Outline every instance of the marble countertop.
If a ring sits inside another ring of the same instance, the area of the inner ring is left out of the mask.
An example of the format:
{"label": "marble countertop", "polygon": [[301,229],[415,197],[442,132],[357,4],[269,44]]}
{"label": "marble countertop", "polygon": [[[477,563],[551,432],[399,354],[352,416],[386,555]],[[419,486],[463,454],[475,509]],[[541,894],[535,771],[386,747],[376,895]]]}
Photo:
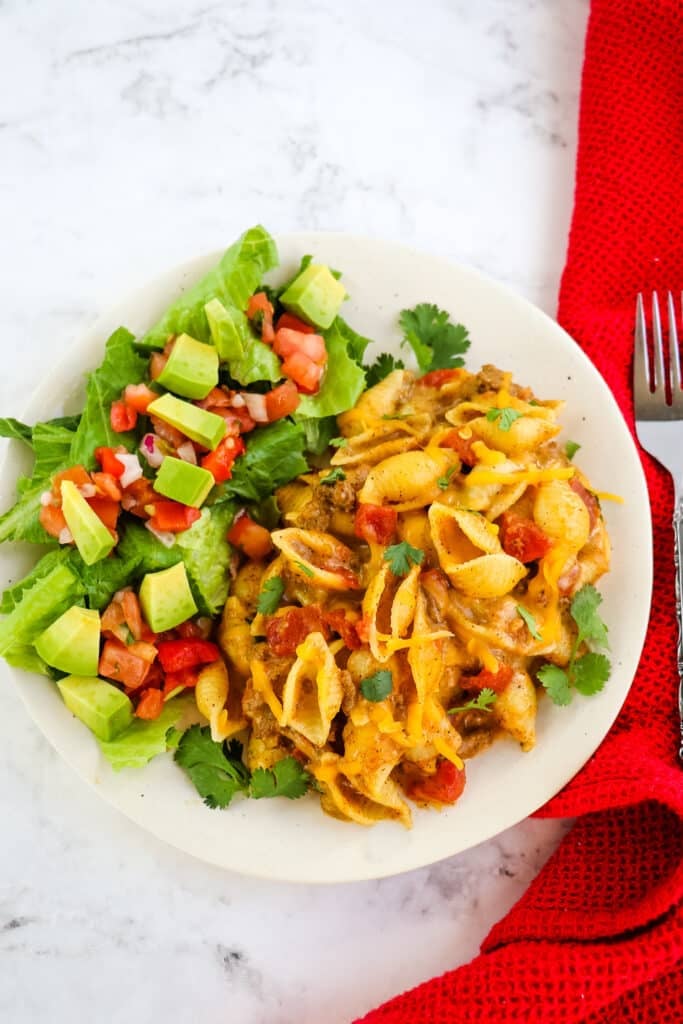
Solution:
{"label": "marble countertop", "polygon": [[[222,3],[91,0],[87,7],[64,0],[42,3],[0,2],[0,246],[3,281],[0,330],[6,366],[0,382],[2,413],[20,415],[29,393],[63,349],[116,298],[177,261],[224,245],[259,220],[274,232],[307,228],[347,230],[399,239],[482,268],[553,314],[572,204],[579,82],[588,0],[426,0],[422,2],[302,0],[228,0]],[[394,879],[329,888],[263,883],[221,872],[168,848],[106,806],[60,760],[30,720],[6,678],[0,678],[0,1020],[11,1022],[103,1020],[111,1024],[197,1019],[209,1024],[344,1024],[393,994],[471,958],[490,927],[516,900],[556,845],[565,825],[531,819],[465,854]]]}

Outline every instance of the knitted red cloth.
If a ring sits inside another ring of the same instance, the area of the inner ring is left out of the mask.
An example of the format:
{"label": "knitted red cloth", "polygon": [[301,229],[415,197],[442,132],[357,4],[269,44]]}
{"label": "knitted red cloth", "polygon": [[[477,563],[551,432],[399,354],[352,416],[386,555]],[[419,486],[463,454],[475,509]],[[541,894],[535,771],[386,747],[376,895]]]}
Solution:
{"label": "knitted red cloth", "polygon": [[[576,816],[579,820],[519,903],[493,928],[476,960],[397,998],[364,1017],[365,1024],[411,1024],[553,1022],[672,1024],[683,1020],[683,774],[677,762],[674,584],[671,523],[672,489],[668,475],[648,456],[642,455],[653,509],[655,565],[653,610],[643,656],[629,698],[613,729],[584,770],[540,812],[548,816]],[[637,291],[683,289],[683,6],[679,0],[593,0],[583,74],[575,209],[559,303],[559,320],[592,359],[609,384],[630,426],[633,421],[629,380],[635,298]]]}

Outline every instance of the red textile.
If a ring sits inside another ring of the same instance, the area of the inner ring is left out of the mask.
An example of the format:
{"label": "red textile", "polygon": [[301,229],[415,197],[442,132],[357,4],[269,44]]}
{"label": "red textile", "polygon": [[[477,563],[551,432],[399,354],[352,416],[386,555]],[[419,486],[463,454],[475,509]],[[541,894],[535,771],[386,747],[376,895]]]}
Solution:
{"label": "red textile", "polygon": [[[541,813],[548,816],[577,816],[578,822],[517,905],[490,933],[475,961],[398,997],[363,1018],[365,1024],[445,1024],[449,1022],[564,1022],[670,1024],[683,1020],[683,770],[677,763],[674,585],[671,524],[672,490],[669,478],[651,458],[642,455],[654,513],[655,585],[652,616],[643,656],[629,698],[613,729],[586,767]],[[683,6],[679,0],[594,0],[588,30],[582,88],[575,208],[559,305],[559,321],[588,353],[609,384],[631,426],[630,366],[635,296],[638,291],[683,289]]]}

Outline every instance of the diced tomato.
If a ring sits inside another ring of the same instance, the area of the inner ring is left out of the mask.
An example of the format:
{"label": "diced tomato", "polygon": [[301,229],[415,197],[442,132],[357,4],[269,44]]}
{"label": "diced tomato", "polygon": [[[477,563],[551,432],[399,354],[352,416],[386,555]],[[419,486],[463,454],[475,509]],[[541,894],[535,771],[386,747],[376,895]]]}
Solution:
{"label": "diced tomato", "polygon": [[[134,641],[153,639],[142,620],[138,598],[132,590],[127,590],[116,594],[101,616],[101,628],[103,634],[127,644],[133,637]],[[145,661],[149,658],[147,645],[142,651],[146,656]]]}
{"label": "diced tomato", "polygon": [[220,651],[214,643],[203,639],[177,639],[164,641],[158,644],[158,656],[164,672],[177,672],[200,665],[213,663],[220,659]]}
{"label": "diced tomato", "polygon": [[227,535],[228,541],[242,550],[247,557],[256,560],[264,558],[272,551],[272,543],[269,531],[255,522],[248,514],[242,512],[236,518]]}
{"label": "diced tomato", "polygon": [[168,361],[168,355],[160,352],[154,352],[150,359],[149,370],[151,379],[156,380],[162,373]]}
{"label": "diced tomato", "polygon": [[143,633],[143,624],[141,608],[138,597],[133,590],[126,590],[122,592],[121,603],[125,621],[128,626],[133,637],[137,641],[141,640]]}
{"label": "diced tomato", "polygon": [[292,353],[282,364],[282,373],[295,382],[299,390],[306,394],[313,394],[318,391],[323,373],[323,367],[312,360],[301,351]]}
{"label": "diced tomato", "polygon": [[233,405],[228,414],[226,410],[224,417],[229,430],[230,417],[236,418],[239,422],[239,432],[244,433],[248,432],[254,429],[256,425],[245,406],[235,407]]}
{"label": "diced tomato", "polygon": [[440,758],[435,774],[418,781],[410,783],[407,788],[407,795],[413,800],[420,802],[447,804],[454,804],[462,794],[465,788],[466,778],[465,768],[459,769],[450,761]]}
{"label": "diced tomato", "polygon": [[430,371],[417,380],[417,384],[423,386],[436,388],[440,388],[446,383],[457,380],[464,372],[462,368],[453,368],[449,369],[439,369]]}
{"label": "diced tomato", "polygon": [[598,499],[589,491],[585,487],[577,477],[573,476],[569,481],[569,485],[572,489],[583,501],[586,506],[589,516],[589,524],[592,531],[598,519],[600,512],[600,507]]}
{"label": "diced tomato", "polygon": [[92,482],[89,474],[81,464],[55,474],[52,484],[52,492],[56,497],[61,498],[61,483],[65,481],[73,482],[78,487]]}
{"label": "diced tomato", "polygon": [[273,349],[277,355],[286,360],[296,352],[301,352],[314,362],[323,365],[327,360],[327,352],[323,337],[317,334],[296,331],[289,328],[279,328],[275,335]]}
{"label": "diced tomato", "polygon": [[160,715],[164,705],[164,698],[161,690],[152,688],[148,688],[143,691],[139,701],[135,710],[135,714],[138,718],[146,720],[156,720]]}
{"label": "diced tomato", "polygon": [[333,631],[339,634],[347,648],[351,650],[357,650],[362,646],[356,626],[356,622],[347,617],[343,609],[338,608],[325,611],[324,616],[325,621]]}
{"label": "diced tomato", "polygon": [[362,644],[368,643],[371,624],[371,619],[369,615],[363,615],[355,625],[355,629]]}
{"label": "diced tomato", "polygon": [[316,328],[289,312],[285,311],[278,319],[276,327],[276,333],[281,329],[285,328],[306,334],[312,334],[316,333]]}
{"label": "diced tomato", "polygon": [[395,509],[361,502],[358,507],[355,518],[354,531],[356,536],[365,540],[369,543],[387,545],[395,534],[397,523],[397,513]]}
{"label": "diced tomato", "polygon": [[449,579],[441,569],[434,568],[422,572],[420,576],[420,583],[428,595],[440,605],[446,601],[449,585]]}
{"label": "diced tomato", "polygon": [[265,628],[267,644],[274,655],[278,657],[292,656],[297,648],[311,632],[320,632],[328,639],[329,630],[325,622],[322,610],[319,605],[305,605],[307,606],[286,609],[282,614],[266,617]]}
{"label": "diced tomato", "polygon": [[206,638],[205,634],[200,624],[191,619],[189,619],[178,625],[175,629],[182,639]]}
{"label": "diced tomato", "polygon": [[174,427],[155,416],[151,416],[150,419],[154,432],[161,438],[169,443],[176,449],[188,440],[186,436]]}
{"label": "diced tomato", "polygon": [[134,429],[137,422],[137,412],[120,399],[112,403],[110,414],[110,420],[112,428],[115,432],[122,433]]}
{"label": "diced tomato", "polygon": [[99,447],[95,449],[95,457],[104,472],[116,478],[121,477],[125,471],[125,467],[116,457],[116,453],[114,449],[109,447]]}
{"label": "diced tomato", "polygon": [[247,315],[250,320],[260,320],[261,336],[263,341],[269,344],[273,342],[274,338],[273,319],[274,309],[265,292],[258,292],[251,296],[247,309]]}
{"label": "diced tomato", "polygon": [[101,630],[103,635],[115,638],[125,643],[131,632],[126,624],[122,601],[115,597],[109,604],[101,616]]}
{"label": "diced tomato", "polygon": [[111,530],[115,530],[117,526],[117,522],[121,509],[119,502],[108,498],[94,497],[85,499],[88,504],[96,514],[101,521]]}
{"label": "diced tomato", "polygon": [[521,562],[526,563],[542,558],[552,547],[552,540],[533,521],[511,512],[506,512],[501,516],[500,525],[500,540],[504,551]]}
{"label": "diced tomato", "polygon": [[215,411],[216,409],[230,406],[232,399],[230,394],[224,389],[220,387],[214,387],[205,398],[195,404],[202,409]]}
{"label": "diced tomato", "polygon": [[123,507],[134,515],[140,518],[148,518],[148,514],[145,510],[146,506],[156,504],[159,495],[153,489],[151,481],[144,477],[142,477],[129,484],[125,491],[123,498]]}
{"label": "diced tomato", "polygon": [[39,521],[44,530],[52,537],[58,538],[62,532],[67,526],[66,521],[61,509],[52,505],[43,505],[40,510],[39,517]]}
{"label": "diced tomato", "polygon": [[98,497],[105,497],[113,501],[120,501],[122,496],[122,492],[116,477],[107,472],[93,472],[91,475],[92,482],[95,486],[98,492]]}
{"label": "diced tomato", "polygon": [[502,693],[512,679],[513,671],[510,665],[499,663],[497,671],[493,672],[483,668],[478,674],[470,676],[463,676],[461,679],[462,686],[467,689],[471,689],[482,690],[486,688],[491,689],[498,694]]}
{"label": "diced tomato", "polygon": [[146,414],[150,404],[160,396],[143,383],[127,385],[125,389],[123,399],[128,407],[141,414]]}
{"label": "diced tomato", "polygon": [[266,394],[265,398],[266,402],[266,409],[269,422],[272,422],[283,417],[291,414],[296,410],[300,402],[300,396],[293,381],[287,381]]}
{"label": "diced tomato", "polygon": [[180,688],[192,688],[196,685],[200,669],[196,668],[189,668],[181,671],[166,673],[164,681],[163,694],[165,698],[172,692]]}
{"label": "diced tomato", "polygon": [[105,643],[100,658],[98,674],[124,684],[128,689],[135,689],[142,685],[146,679],[151,661],[132,650],[137,645],[131,645],[129,647],[117,640],[107,639]]}
{"label": "diced tomato", "polygon": [[202,467],[210,471],[216,483],[224,482],[230,479],[232,475],[232,468],[236,458],[245,451],[245,444],[239,437],[229,436],[223,439],[215,450],[206,455],[201,461]]}
{"label": "diced tomato", "polygon": [[440,447],[453,449],[464,464],[473,467],[477,461],[477,457],[472,448],[472,443],[477,439],[473,436],[465,438],[461,436],[459,428],[450,431],[443,437],[439,443]]}
{"label": "diced tomato", "polygon": [[154,514],[150,520],[150,524],[153,528],[162,532],[180,533],[186,530],[201,517],[201,510],[172,500],[161,500],[155,496],[152,503],[154,507]]}

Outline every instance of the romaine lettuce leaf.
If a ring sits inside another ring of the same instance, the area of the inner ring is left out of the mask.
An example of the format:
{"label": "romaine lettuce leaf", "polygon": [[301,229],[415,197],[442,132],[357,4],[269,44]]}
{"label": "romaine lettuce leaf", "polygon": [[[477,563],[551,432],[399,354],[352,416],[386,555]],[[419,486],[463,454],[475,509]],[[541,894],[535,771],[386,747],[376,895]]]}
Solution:
{"label": "romaine lettuce leaf", "polygon": [[233,306],[242,311],[246,309],[250,297],[257,288],[264,273],[278,265],[277,249],[272,238],[262,226],[258,225],[244,233],[226,252],[217,266],[172,304],[164,315],[138,343],[147,348],[163,348],[171,334],[187,333],[201,341],[211,344],[211,336],[204,306],[210,300],[217,297],[226,307]]}
{"label": "romaine lettuce leaf", "polygon": [[5,589],[0,600],[0,613],[9,614],[20,602],[25,592],[31,588],[33,584],[47,575],[58,565],[70,561],[71,553],[69,548],[62,547],[49,552],[42,557],[24,578]]}
{"label": "romaine lettuce leaf", "polygon": [[32,428],[14,418],[0,418],[0,437],[20,440],[30,445],[31,444]]}
{"label": "romaine lettuce leaf", "polygon": [[218,353],[221,362],[229,362],[243,358],[250,343],[254,337],[245,313],[233,306],[226,307],[217,299],[213,299],[204,306],[212,341]]}
{"label": "romaine lettuce leaf", "polygon": [[41,506],[41,495],[50,485],[49,480],[39,479],[20,478],[17,484],[17,488],[21,495],[18,501],[0,517],[0,542],[21,540],[29,542],[55,545],[57,541],[48,535],[39,522],[39,517]]}
{"label": "romaine lettuce leaf", "polygon": [[225,502],[209,508],[204,508],[200,518],[187,530],[177,535],[176,545],[181,551],[192,589],[201,614],[214,615],[220,611],[227,597],[229,584],[228,568],[232,549],[226,538],[235,514],[235,505]]}
{"label": "romaine lettuce leaf", "polygon": [[133,582],[138,570],[140,559],[137,555],[124,559],[117,554],[113,554],[90,566],[86,565],[78,551],[72,548],[69,553],[69,567],[77,576],[81,582],[88,607],[100,611],[106,607],[115,593]]}
{"label": "romaine lettuce leaf", "polygon": [[166,548],[153,534],[140,524],[136,522],[128,521],[121,529],[117,553],[120,559],[125,562],[138,562],[135,571],[136,576],[140,577],[146,573],[160,571],[170,567],[182,560],[182,554],[176,542],[171,548]]}
{"label": "romaine lettuce leaf", "polygon": [[4,654],[16,645],[31,644],[35,638],[65,611],[81,598],[83,590],[81,582],[66,564],[57,564],[47,574],[36,580],[23,593],[13,609],[0,623],[0,654]]}
{"label": "romaine lettuce leaf", "polygon": [[304,419],[298,420],[304,431],[306,450],[312,454],[319,455],[323,453],[329,445],[330,440],[338,434],[336,417],[330,416],[319,419]]}
{"label": "romaine lettuce leaf", "polygon": [[308,468],[303,452],[305,443],[303,427],[286,419],[281,419],[265,427],[259,428],[249,434],[246,441],[246,453],[235,462],[232,479],[216,488],[218,500],[228,497],[236,497],[255,502],[259,502],[270,496],[276,488],[288,482]]}
{"label": "romaine lettuce leaf", "polygon": [[189,695],[182,695],[167,702],[159,717],[154,721],[135,719],[124,731],[111,741],[97,741],[103,754],[116,772],[124,768],[141,768],[155,757],[174,747],[179,736],[175,736],[175,728],[183,716],[194,707],[194,698]]}
{"label": "romaine lettuce leaf", "polygon": [[365,373],[348,353],[348,339],[339,327],[337,318],[325,334],[328,359],[326,370],[321,389],[317,394],[303,397],[295,414],[297,423],[305,418],[320,418],[339,414],[352,407],[365,387]]}
{"label": "romaine lettuce leaf", "polygon": [[14,667],[27,671],[42,675],[51,676],[52,671],[40,657],[34,647],[30,645],[15,645],[6,650],[3,656],[7,663]]}
{"label": "romaine lettuce leaf", "polygon": [[70,465],[82,464],[87,468],[95,468],[94,452],[97,447],[123,445],[132,449],[135,443],[134,433],[116,433],[111,426],[110,411],[112,402],[119,398],[126,385],[140,382],[146,374],[148,360],[135,349],[133,335],[124,328],[120,328],[107,340],[103,364],[88,377],[85,408],[74,436],[68,460]]}
{"label": "romaine lettuce leaf", "polygon": [[329,330],[336,328],[341,335],[346,341],[348,354],[359,366],[363,367],[363,362],[365,351],[371,340],[357,333],[341,316],[337,316],[332,326]]}
{"label": "romaine lettuce leaf", "polygon": [[252,337],[244,356],[240,359],[231,361],[228,366],[231,377],[243,386],[259,381],[276,382],[282,378],[281,364],[279,359],[268,345],[258,339]]}
{"label": "romaine lettuce leaf", "polygon": [[35,456],[35,461],[33,469],[33,478],[45,480],[69,464],[70,454],[76,435],[75,431],[57,423],[50,422],[36,424],[32,432],[32,444]]}

